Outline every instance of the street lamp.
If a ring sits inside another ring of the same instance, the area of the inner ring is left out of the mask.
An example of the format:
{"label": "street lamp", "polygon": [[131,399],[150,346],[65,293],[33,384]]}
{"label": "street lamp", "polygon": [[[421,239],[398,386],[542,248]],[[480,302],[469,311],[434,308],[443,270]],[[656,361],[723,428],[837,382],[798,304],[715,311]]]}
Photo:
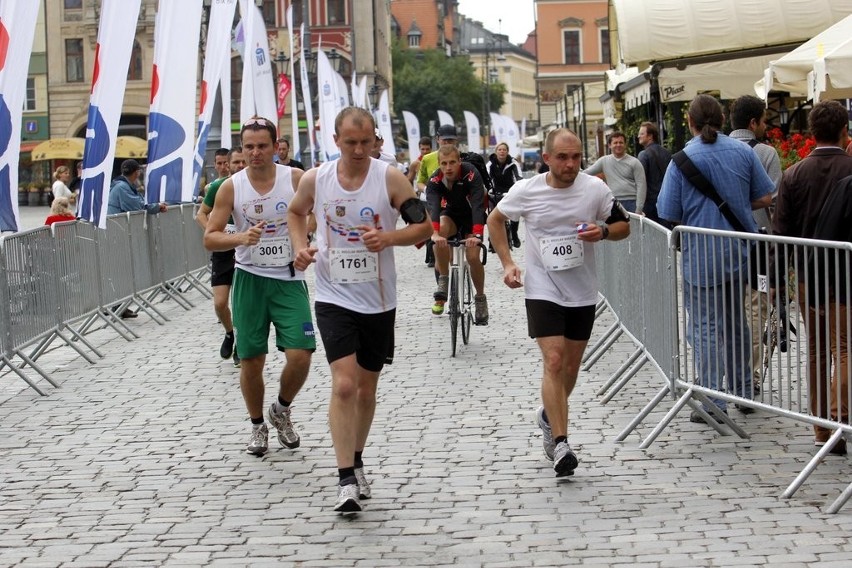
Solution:
{"label": "street lamp", "polygon": [[485,43],[485,52],[483,74],[483,81],[484,87],[483,98],[484,112],[483,121],[486,125],[486,142],[484,146],[486,152],[489,146],[492,125],[491,120],[491,85],[497,82],[499,75],[499,71],[496,65],[499,62],[507,61],[502,52],[502,40],[501,42],[499,55],[495,58],[495,65],[491,67],[491,52],[495,43],[493,39],[489,38]]}
{"label": "street lamp", "polygon": [[378,105],[379,99],[380,88],[378,84],[375,83],[370,86],[368,93],[368,96],[370,104],[372,110],[376,109]]}

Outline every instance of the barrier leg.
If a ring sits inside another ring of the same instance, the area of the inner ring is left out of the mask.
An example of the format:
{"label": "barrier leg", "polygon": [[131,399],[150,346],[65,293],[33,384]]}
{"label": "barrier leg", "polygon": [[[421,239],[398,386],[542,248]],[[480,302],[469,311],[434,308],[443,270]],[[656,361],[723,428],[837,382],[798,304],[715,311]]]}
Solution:
{"label": "barrier leg", "polygon": [[622,374],[628,370],[639,357],[644,353],[640,346],[628,358],[613,374],[596,393],[596,396],[601,396],[620,378]]}
{"label": "barrier leg", "polygon": [[[16,354],[28,365],[39,374],[46,379],[49,383],[55,387],[59,388],[61,386],[53,380],[47,372],[43,370],[40,366],[36,365],[35,361],[31,359],[25,354],[17,350]],[[23,364],[21,370],[24,366]]]}
{"label": "barrier leg", "polygon": [[188,272],[186,277],[187,281],[191,286],[199,291],[204,297],[208,299],[212,299],[212,294],[208,287],[204,286],[202,282],[193,275]]}
{"label": "barrier leg", "polygon": [[68,345],[78,351],[86,359],[93,363],[94,361],[90,360],[76,344],[75,341],[76,340],[83,344],[91,351],[101,359],[105,356],[87,340],[76,332],[73,328],[67,325],[64,325],[65,328],[70,331],[73,337],[71,339],[67,338],[60,332],[56,332]]}
{"label": "barrier leg", "polygon": [[[138,339],[140,336],[137,334],[115,314],[111,311],[108,310],[98,311],[97,317],[104,320],[105,323],[114,329],[127,340],[130,341],[134,338]],[[132,336],[132,339],[126,335],[118,328],[116,324],[120,325],[122,328]]]}
{"label": "barrier leg", "polygon": [[157,309],[150,300],[150,298],[147,299],[138,294],[135,299],[140,309],[145,312],[148,316],[162,326],[166,322],[171,320]]}
{"label": "barrier leg", "polygon": [[[656,439],[674,418],[683,407],[692,401],[693,394],[693,390],[690,388],[678,399],[674,405],[664,417],[654,428],[640,445],[640,449],[647,449]],[[707,419],[710,419],[708,414]]]}
{"label": "barrier leg", "polygon": [[593,355],[595,354],[600,347],[609,337],[613,333],[617,332],[619,329],[619,324],[620,323],[616,322],[610,326],[604,333],[595,343],[595,344],[586,349],[581,362],[584,363]]}
{"label": "barrier leg", "polygon": [[837,499],[828,507],[827,512],[831,514],[836,514],[845,504],[852,496],[852,483],[850,483]]}
{"label": "barrier leg", "polygon": [[598,361],[615,342],[623,332],[619,324],[617,330],[599,349],[597,349],[593,356],[590,357],[588,361],[584,362],[582,370],[587,371]]}
{"label": "barrier leg", "polygon": [[[716,405],[703,392],[697,391],[693,395],[710,409],[715,417],[730,428],[741,438],[745,439],[749,438],[748,434],[738,426],[736,424],[728,415],[718,411]],[[714,420],[706,423],[713,425],[717,431],[719,431],[721,435],[728,435],[728,433],[720,429],[722,427],[716,424]],[[707,412],[702,410],[705,414],[709,414]]]}
{"label": "barrier leg", "polygon": [[648,360],[647,354],[644,354],[630,369],[625,375],[601,401],[601,404],[607,404],[635,375],[644,365]]}
{"label": "barrier leg", "polygon": [[5,356],[1,356],[0,359],[6,367],[7,366],[41,396],[47,396],[45,392],[43,391],[29,379],[25,373],[24,373]]}
{"label": "barrier leg", "polygon": [[843,430],[837,429],[826,444],[820,448],[816,455],[812,458],[796,478],[781,495],[785,498],[791,498],[795,493],[813,472],[821,461],[827,456],[830,450],[843,436]]}
{"label": "barrier leg", "polygon": [[620,442],[625,440],[628,435],[636,428],[671,391],[670,386],[667,384],[640,412],[616,438],[616,441]]}
{"label": "barrier leg", "polygon": [[50,333],[45,336],[37,345],[31,352],[29,356],[32,360],[37,360],[47,349],[55,338],[56,337],[55,333]]}

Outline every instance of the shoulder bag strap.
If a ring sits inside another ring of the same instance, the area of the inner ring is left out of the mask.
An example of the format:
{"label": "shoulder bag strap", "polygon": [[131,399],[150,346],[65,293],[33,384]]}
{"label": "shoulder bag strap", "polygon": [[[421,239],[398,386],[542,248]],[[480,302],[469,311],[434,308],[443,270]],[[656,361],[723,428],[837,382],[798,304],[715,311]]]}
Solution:
{"label": "shoulder bag strap", "polygon": [[727,203],[721,197],[713,185],[698,169],[685,152],[681,150],[675,154],[672,158],[677,166],[688,180],[704,195],[712,200],[722,214],[736,231],[743,232],[749,232],[732,211]]}

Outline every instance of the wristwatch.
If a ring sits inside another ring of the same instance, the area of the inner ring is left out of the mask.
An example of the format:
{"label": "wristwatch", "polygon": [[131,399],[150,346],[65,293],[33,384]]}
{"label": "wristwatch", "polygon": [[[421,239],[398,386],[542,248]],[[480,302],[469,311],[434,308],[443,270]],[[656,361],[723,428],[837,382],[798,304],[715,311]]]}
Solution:
{"label": "wristwatch", "polygon": [[602,235],[601,240],[603,240],[607,239],[609,235],[609,231],[608,226],[605,222],[598,222],[597,224],[601,231]]}

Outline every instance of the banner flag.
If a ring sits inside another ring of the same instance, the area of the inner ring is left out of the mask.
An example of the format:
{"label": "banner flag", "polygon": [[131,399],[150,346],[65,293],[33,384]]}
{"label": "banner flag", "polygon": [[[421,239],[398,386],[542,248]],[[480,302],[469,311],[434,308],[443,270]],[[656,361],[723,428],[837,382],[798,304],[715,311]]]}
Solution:
{"label": "banner flag", "polygon": [[463,111],[465,119],[467,133],[468,149],[469,152],[480,154],[482,153],[482,148],[480,134],[480,126],[478,118],[475,114],[469,111]]}
{"label": "banner flag", "polygon": [[[291,120],[292,134],[290,142],[290,154],[292,158],[301,161],[301,151],[298,120],[297,95],[296,89],[291,87]],[[286,22],[288,32],[289,52],[291,54],[290,61],[290,75],[295,82],[295,71],[296,53],[294,47],[294,33],[292,15],[292,3],[287,7]]]}
{"label": "banner flag", "polygon": [[196,143],[195,141],[192,185],[194,197],[198,195],[200,190],[200,182],[209,134],[212,124],[212,117],[216,94],[221,80],[222,70],[226,62],[230,66],[230,54],[231,50],[230,31],[234,16],[237,0],[221,0],[212,4],[209,21],[205,49],[205,59],[202,82],[200,88],[200,103]]}
{"label": "banner flag", "polygon": [[421,136],[420,131],[419,121],[415,115],[408,111],[402,111],[405,124],[409,149],[409,160],[410,162],[420,156],[419,145],[419,140]]}
{"label": "banner flag", "polygon": [[520,140],[523,141],[526,137],[526,117],[523,117],[521,123],[519,137],[520,135]]}
{"label": "banner flag", "polygon": [[125,93],[127,70],[129,66],[133,44],[133,36],[122,31],[136,28],[141,4],[141,0],[102,0],[93,74],[87,118],[87,126],[83,160],[82,181],[76,216],[91,222],[101,229],[106,229],[106,219],[118,130]]}
{"label": "banner flag", "polygon": [[509,147],[509,154],[511,158],[516,158],[521,152],[521,141],[517,124],[509,115],[500,115],[503,121],[505,132],[505,140]]}
{"label": "banner flag", "polygon": [[341,83],[345,92],[345,81],[333,70],[325,53],[321,48],[316,51],[317,59],[317,71],[319,115],[319,123],[322,148],[325,160],[333,160],[339,157],[339,151],[334,139],[334,123],[338,113],[345,107],[348,97],[348,93],[340,93]]}
{"label": "banner flag", "polygon": [[364,108],[359,104],[359,89],[357,79],[357,74],[353,67],[350,88],[352,101],[352,105],[360,108]]}
{"label": "banner flag", "polygon": [[228,56],[222,64],[219,86],[221,101],[221,110],[220,129],[221,147],[231,149],[232,145],[231,122],[232,118],[231,107],[232,100],[231,81],[231,54],[229,50]]}
{"label": "banner flag", "polygon": [[[240,11],[245,37],[243,84],[243,94],[244,100],[241,101],[241,123],[245,123],[253,115],[261,116],[275,123],[277,114],[277,98],[273,79],[267,34],[261,11],[252,0],[240,0]],[[248,112],[248,116],[243,115]]]}
{"label": "banner flag", "polygon": [[454,125],[455,124],[450,114],[442,110],[436,110],[439,118],[439,125]]}
{"label": "banner flag", "polygon": [[30,59],[40,2],[31,1],[27,2],[6,0],[0,2],[0,232],[10,231],[15,232],[20,229],[20,221],[17,197],[22,117]]}
{"label": "banner flag", "polygon": [[[165,202],[170,203],[189,202],[194,199],[193,170],[197,60],[202,8],[201,1],[169,0],[159,0],[154,37],[154,54],[148,134],[148,163],[145,173],[146,199],[148,203]],[[126,33],[127,28],[119,28],[117,33]]]}
{"label": "banner flag", "polygon": [[[360,80],[359,85],[359,98],[357,99],[360,104],[361,108],[369,109],[370,104],[368,98],[367,81],[367,77],[363,76]],[[353,105],[355,100],[353,95]]]}
{"label": "banner flag", "polygon": [[302,92],[306,115],[307,131],[307,137],[309,142],[310,152],[310,163],[305,167],[313,167],[316,161],[316,146],[314,126],[314,119],[310,86],[308,78],[306,63],[308,59],[307,55],[309,47],[304,44],[305,33],[303,21],[300,30],[300,40],[302,44],[302,50],[300,70],[300,78],[302,86]]}
{"label": "banner flag", "polygon": [[379,107],[376,114],[377,118],[377,126],[383,137],[383,142],[382,151],[392,156],[396,156],[396,150],[393,136],[389,106],[389,98],[388,91],[384,90],[381,95],[379,103]]}
{"label": "banner flag", "polygon": [[[492,112],[489,113],[491,133],[490,133],[488,146],[494,146],[500,142],[505,141],[505,129],[501,115]],[[488,147],[486,147],[486,151],[488,151]]]}

